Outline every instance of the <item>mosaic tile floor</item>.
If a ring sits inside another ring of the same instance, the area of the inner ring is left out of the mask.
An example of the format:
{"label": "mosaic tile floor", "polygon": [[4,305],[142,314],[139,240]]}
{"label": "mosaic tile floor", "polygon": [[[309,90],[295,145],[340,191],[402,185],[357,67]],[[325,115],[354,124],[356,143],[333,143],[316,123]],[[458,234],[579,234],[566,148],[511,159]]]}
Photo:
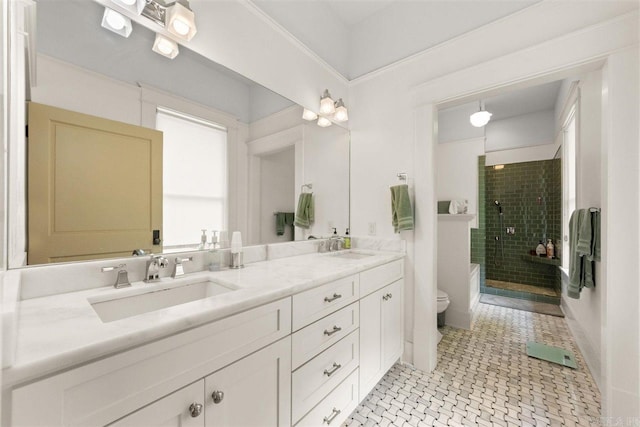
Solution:
{"label": "mosaic tile floor", "polygon": [[[599,425],[600,407],[600,394],[573,339],[563,318],[534,313],[486,304],[479,304],[479,315],[472,332],[448,327],[441,329],[444,336],[438,347],[438,364],[433,373],[427,373],[399,364],[393,367],[348,419],[343,426],[507,426],[582,426]],[[575,370],[525,356],[525,344],[529,340],[565,348],[575,353],[579,369]]]}

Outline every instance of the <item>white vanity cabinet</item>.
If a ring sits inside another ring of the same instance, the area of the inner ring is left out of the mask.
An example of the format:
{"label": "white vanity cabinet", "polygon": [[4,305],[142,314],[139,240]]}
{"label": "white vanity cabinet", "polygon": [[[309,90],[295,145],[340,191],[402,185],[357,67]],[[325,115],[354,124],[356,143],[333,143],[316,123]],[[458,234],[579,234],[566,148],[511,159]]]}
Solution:
{"label": "white vanity cabinet", "polygon": [[360,305],[360,387],[359,399],[363,400],[376,384],[402,354],[403,348],[403,294],[402,265],[398,261],[368,271],[361,274],[361,289],[366,289],[373,292],[361,298]]}

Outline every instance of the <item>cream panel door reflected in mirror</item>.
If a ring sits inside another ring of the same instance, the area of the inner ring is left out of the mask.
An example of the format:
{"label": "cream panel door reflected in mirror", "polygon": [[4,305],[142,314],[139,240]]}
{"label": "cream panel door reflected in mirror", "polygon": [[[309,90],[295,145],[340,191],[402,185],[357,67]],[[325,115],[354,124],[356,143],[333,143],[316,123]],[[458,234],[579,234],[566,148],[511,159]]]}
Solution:
{"label": "cream panel door reflected in mirror", "polygon": [[162,132],[35,103],[29,103],[28,172],[28,264],[36,264],[124,256],[130,256],[133,249],[144,249],[158,252],[162,249],[159,243],[154,246],[153,235],[155,229],[162,237]]}

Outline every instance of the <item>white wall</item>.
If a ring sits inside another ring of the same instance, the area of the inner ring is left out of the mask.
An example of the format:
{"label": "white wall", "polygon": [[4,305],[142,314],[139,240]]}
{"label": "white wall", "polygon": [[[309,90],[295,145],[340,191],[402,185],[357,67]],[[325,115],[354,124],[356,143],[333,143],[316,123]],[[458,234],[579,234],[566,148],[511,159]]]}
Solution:
{"label": "white wall", "polygon": [[267,243],[284,242],[293,240],[291,225],[286,225],[284,235],[280,236],[276,234],[275,224],[276,218],[274,212],[295,212],[295,152],[294,147],[290,147],[280,152],[261,157],[261,186],[260,193],[261,197],[260,210],[261,232],[260,243]]}
{"label": "white wall", "polygon": [[472,126],[469,120],[470,115],[478,111],[478,106],[476,102],[472,104],[465,104],[439,111],[438,116],[438,139],[439,143],[451,142],[479,138],[484,138],[485,134],[485,129]]}
{"label": "white wall", "polygon": [[[600,71],[595,71],[579,77],[580,82],[579,125],[579,137],[576,162],[577,170],[577,208],[599,207],[603,206],[603,201],[601,189],[602,176],[601,172],[602,150],[601,126],[602,94],[602,76]],[[596,262],[596,287],[592,289],[583,289],[578,300],[568,298],[566,293],[567,277],[563,272],[563,286],[562,305],[567,317],[568,322],[587,362],[595,381],[602,391],[601,356],[602,295],[607,283],[603,281],[602,262]],[[568,95],[565,91],[563,103]]]}
{"label": "white wall", "polygon": [[[416,224],[415,239],[407,233],[408,247],[407,271],[413,269],[416,281],[407,280],[405,313],[410,313],[415,325],[407,318],[406,337],[413,340],[413,362],[419,368],[431,370],[435,363],[435,350],[431,336],[435,328],[435,305],[434,250],[430,242],[437,236],[434,229],[433,179],[429,171],[436,163],[433,159],[435,130],[432,126],[434,104],[457,99],[461,102],[480,93],[487,97],[505,86],[522,87],[530,79],[536,84],[565,78],[576,71],[570,69],[608,56],[619,48],[637,44],[638,28],[637,12],[599,25],[589,26],[627,12],[632,5],[615,2],[590,3],[588,8],[581,2],[541,2],[519,13],[424,52],[383,72],[375,73],[353,82],[351,93],[352,167],[352,222],[354,235],[366,235],[369,222],[377,222],[379,236],[393,237],[387,200],[388,185],[392,183],[396,173],[402,171],[416,177]],[[620,177],[612,180],[609,174],[609,186],[616,185],[638,192],[636,175],[631,181],[622,179],[624,172],[619,170]],[[627,90],[627,95],[610,91],[611,101],[625,105],[633,98],[638,102],[637,94]],[[617,271],[620,280],[631,285],[637,282],[637,275],[621,266]],[[626,323],[632,340],[637,343],[639,323],[636,319]],[[619,409],[612,399],[604,399],[605,415]],[[606,366],[612,366],[627,359],[616,351]],[[612,80],[622,86],[628,77],[619,70]],[[607,388],[612,390],[625,384],[617,377]],[[620,121],[611,125],[621,132],[630,127]],[[637,167],[637,136],[631,158]],[[631,299],[637,310],[637,293],[631,292]],[[621,215],[615,208],[611,213],[614,219]],[[630,382],[638,386],[640,379],[632,378]],[[625,134],[625,141],[631,142],[630,135]]]}
{"label": "white wall", "polygon": [[[457,199],[468,200],[468,214],[478,214],[478,157],[484,155],[484,138],[439,144],[436,149],[437,157],[437,200],[452,200]],[[477,228],[477,216],[472,222],[472,227]]]}
{"label": "white wall", "polygon": [[485,164],[487,166],[535,161],[547,160],[555,158],[559,145],[554,143],[541,145],[507,150],[497,151],[486,153]]}
{"label": "white wall", "polygon": [[555,126],[553,109],[541,111],[512,117],[500,120],[492,120],[485,126],[486,130],[486,137],[485,150],[488,152],[554,143],[554,130]]}

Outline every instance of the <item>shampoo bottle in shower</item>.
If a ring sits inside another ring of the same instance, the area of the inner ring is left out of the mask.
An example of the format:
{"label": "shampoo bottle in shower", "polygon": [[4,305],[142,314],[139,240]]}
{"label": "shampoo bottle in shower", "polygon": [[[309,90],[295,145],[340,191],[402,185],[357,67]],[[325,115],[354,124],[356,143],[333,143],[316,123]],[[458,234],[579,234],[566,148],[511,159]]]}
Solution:
{"label": "shampoo bottle in shower", "polygon": [[536,254],[539,256],[545,256],[547,252],[547,250],[544,245],[542,239],[537,246],[536,249]]}
{"label": "shampoo bottle in shower", "polygon": [[547,258],[554,258],[554,254],[555,248],[553,244],[551,239],[548,239],[548,241],[546,247],[546,252]]}

